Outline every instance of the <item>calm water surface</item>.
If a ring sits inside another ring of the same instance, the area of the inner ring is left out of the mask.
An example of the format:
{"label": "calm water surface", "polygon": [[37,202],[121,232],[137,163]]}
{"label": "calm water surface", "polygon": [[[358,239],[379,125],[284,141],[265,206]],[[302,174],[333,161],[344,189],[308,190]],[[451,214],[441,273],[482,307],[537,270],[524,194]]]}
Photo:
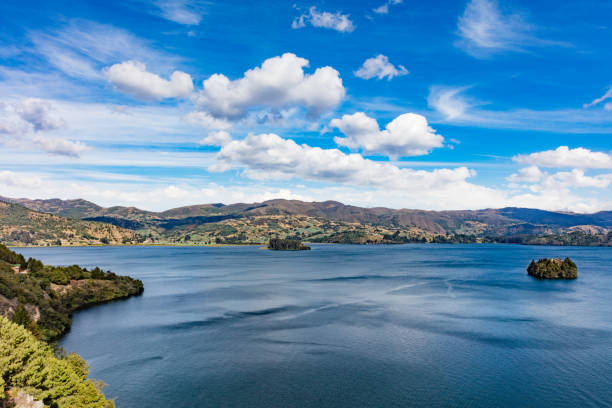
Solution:
{"label": "calm water surface", "polygon": [[[60,342],[65,349],[79,353],[91,364],[91,376],[107,383],[106,395],[115,398],[119,408],[149,407],[472,407],[575,407],[612,405],[612,249],[510,246],[506,245],[418,245],[378,246],[315,245],[310,252],[271,252],[252,247],[197,248],[172,247],[25,248],[22,252],[53,264],[96,265],[144,280],[145,295],[75,313],[72,331]],[[577,281],[535,281],[526,275],[525,268],[532,258],[569,255],[578,263],[580,276]]]}

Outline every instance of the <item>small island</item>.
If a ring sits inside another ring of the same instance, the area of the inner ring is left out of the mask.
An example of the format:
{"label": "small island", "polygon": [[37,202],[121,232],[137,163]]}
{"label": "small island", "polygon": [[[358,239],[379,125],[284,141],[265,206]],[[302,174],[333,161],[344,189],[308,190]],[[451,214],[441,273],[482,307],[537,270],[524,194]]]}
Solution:
{"label": "small island", "polygon": [[302,244],[300,240],[274,238],[269,240],[268,249],[275,250],[293,251],[302,250],[310,250],[310,247]]}
{"label": "small island", "polygon": [[564,261],[559,258],[554,258],[550,259],[546,258],[541,259],[536,262],[533,259],[527,269],[529,275],[534,277],[537,279],[576,279],[578,276],[578,270],[576,265],[570,258],[566,257]]}

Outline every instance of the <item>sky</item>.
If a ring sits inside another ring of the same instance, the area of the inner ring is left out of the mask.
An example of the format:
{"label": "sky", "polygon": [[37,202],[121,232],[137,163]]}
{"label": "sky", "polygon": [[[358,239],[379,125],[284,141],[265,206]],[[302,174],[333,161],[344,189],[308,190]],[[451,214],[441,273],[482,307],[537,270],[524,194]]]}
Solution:
{"label": "sky", "polygon": [[83,198],[105,206],[123,205],[158,211],[190,204],[252,202],[278,198],[312,201],[335,200],[359,206],[445,210],[496,208],[512,206],[579,212],[612,211],[612,3],[608,1],[535,1],[453,0],[434,2],[410,0],[335,1],[223,1],[179,0],[63,1],[5,0],[0,3],[0,163],[0,196],[36,198]]}

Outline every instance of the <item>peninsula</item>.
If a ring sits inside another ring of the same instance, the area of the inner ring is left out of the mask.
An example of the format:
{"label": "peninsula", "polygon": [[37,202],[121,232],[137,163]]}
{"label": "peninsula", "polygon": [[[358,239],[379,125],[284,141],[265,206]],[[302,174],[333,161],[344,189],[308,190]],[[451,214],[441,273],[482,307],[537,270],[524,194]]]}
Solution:
{"label": "peninsula", "polygon": [[143,293],[144,289],[142,281],[125,276],[120,276],[108,271],[104,271],[97,267],[90,270],[75,265],[69,266],[56,266],[44,265],[41,261],[32,258],[26,259],[21,255],[0,244],[0,314],[27,328],[40,339],[47,341],[56,340],[69,329],[71,324],[71,313],[82,308]]}

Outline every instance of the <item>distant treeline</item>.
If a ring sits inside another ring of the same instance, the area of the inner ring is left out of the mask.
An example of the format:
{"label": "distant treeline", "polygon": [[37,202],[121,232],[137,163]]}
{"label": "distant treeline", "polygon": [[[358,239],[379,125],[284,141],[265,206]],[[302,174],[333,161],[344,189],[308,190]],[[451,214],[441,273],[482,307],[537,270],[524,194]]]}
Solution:
{"label": "distant treeline", "polygon": [[484,242],[508,243],[528,245],[540,245],[563,246],[612,246],[612,232],[605,234],[592,234],[581,231],[575,231],[565,234],[552,234],[539,236],[525,235],[518,235],[498,237],[489,237],[485,238]]}

